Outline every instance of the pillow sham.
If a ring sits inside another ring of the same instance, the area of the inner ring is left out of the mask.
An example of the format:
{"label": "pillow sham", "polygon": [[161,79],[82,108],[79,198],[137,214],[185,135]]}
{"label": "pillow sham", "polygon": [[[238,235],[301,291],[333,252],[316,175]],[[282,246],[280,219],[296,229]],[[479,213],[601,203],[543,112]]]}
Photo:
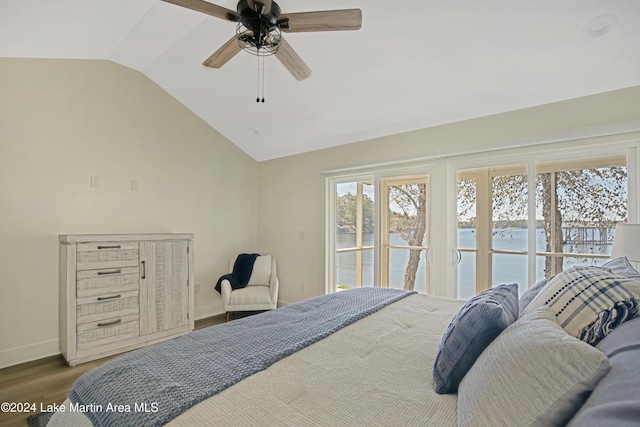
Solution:
{"label": "pillow sham", "polygon": [[568,425],[568,427],[599,427],[604,426],[627,427],[638,427],[640,418],[640,318],[636,318],[623,324],[601,341],[596,348],[608,356],[611,369],[600,381],[587,400],[582,406]]}
{"label": "pillow sham", "polygon": [[605,268],[577,266],[568,269],[552,278],[525,309],[522,314],[526,313],[539,307],[545,305],[552,309],[559,324],[571,335],[592,345],[596,344],[617,326],[627,320],[638,316],[639,311],[638,302],[640,298],[640,282],[633,281],[614,274]]}
{"label": "pillow sham", "polygon": [[434,389],[438,394],[455,393],[462,379],[480,354],[503,330],[518,318],[518,285],[514,283],[501,285],[483,292],[472,298],[463,306],[450,323],[441,340],[436,356],[433,369]]}
{"label": "pillow sham", "polygon": [[547,283],[548,279],[545,278],[535,283],[535,285],[527,289],[522,295],[519,300],[519,310],[521,314],[524,310]]}
{"label": "pillow sham", "polygon": [[564,425],[580,407],[587,396],[609,369],[608,359],[601,351],[571,336],[556,323],[554,313],[547,307],[541,307],[526,314],[510,326],[491,343],[479,357],[462,381],[458,391],[458,425],[478,427],[503,425],[512,427]]}
{"label": "pillow sham", "polygon": [[272,260],[271,255],[261,255],[256,258],[253,267],[252,273],[247,286],[258,285],[269,285],[271,276]]}
{"label": "pillow sham", "polygon": [[607,268],[613,273],[624,277],[633,280],[640,281],[640,272],[634,269],[626,256],[613,259],[602,265],[602,268]]}

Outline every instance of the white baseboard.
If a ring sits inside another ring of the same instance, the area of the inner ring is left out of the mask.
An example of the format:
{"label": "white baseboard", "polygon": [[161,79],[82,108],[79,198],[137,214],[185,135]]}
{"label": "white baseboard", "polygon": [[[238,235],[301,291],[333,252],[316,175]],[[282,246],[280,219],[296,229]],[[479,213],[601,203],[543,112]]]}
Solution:
{"label": "white baseboard", "polygon": [[54,339],[24,346],[0,351],[0,369],[6,367],[20,364],[47,357],[60,354],[59,347],[59,341]]}
{"label": "white baseboard", "polygon": [[[56,339],[20,347],[0,351],[0,369],[11,366],[55,355],[60,354],[59,347],[59,341]],[[195,308],[195,320],[198,320],[219,315],[224,314],[223,304],[219,303]],[[291,304],[290,302],[279,300],[278,307],[282,307]]]}

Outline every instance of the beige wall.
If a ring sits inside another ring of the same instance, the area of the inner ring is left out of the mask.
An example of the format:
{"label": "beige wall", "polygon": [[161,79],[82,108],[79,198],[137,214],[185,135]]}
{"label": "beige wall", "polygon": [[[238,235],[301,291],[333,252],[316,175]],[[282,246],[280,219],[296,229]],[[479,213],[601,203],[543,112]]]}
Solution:
{"label": "beige wall", "polygon": [[[455,217],[455,203],[452,212],[451,203],[456,191],[446,187],[452,165],[457,162],[498,155],[491,150],[500,149],[500,155],[510,154],[524,161],[534,152],[544,153],[551,149],[565,147],[579,155],[581,146],[588,143],[605,144],[620,142],[628,137],[609,137],[593,140],[581,138],[596,135],[608,135],[640,129],[640,86],[628,89],[431,128],[263,162],[259,164],[259,194],[258,244],[260,251],[271,253],[279,259],[280,301],[290,303],[324,293],[324,177],[318,172],[328,170],[435,156],[441,155],[443,159],[423,162],[430,168],[432,193],[431,240],[436,249],[433,253],[432,293],[452,296],[451,279],[449,275],[447,248],[451,246],[451,234],[447,231],[450,219]],[[569,140],[580,137],[579,141],[553,142]],[[631,138],[638,142],[638,135],[634,133]]]}
{"label": "beige wall", "polygon": [[[195,296],[196,318],[222,312],[221,300],[212,288],[217,277],[228,270],[228,259],[238,252],[257,250],[257,163],[142,74],[107,61],[68,60],[0,59],[0,243],[0,367],[58,353],[58,235],[69,233],[126,233],[195,232],[195,280],[202,290]],[[91,175],[100,176],[100,188],[89,187]],[[139,192],[131,192],[131,179],[139,182]]]}
{"label": "beige wall", "polygon": [[[143,75],[107,61],[68,60],[0,59],[0,270],[0,367],[57,353],[58,234],[73,233],[120,233],[195,232],[196,283],[202,287],[196,298],[196,318],[222,312],[220,298],[211,287],[219,275],[227,272],[229,258],[240,252],[256,250],[278,258],[282,304],[297,301],[324,293],[324,180],[318,171],[436,155],[447,157],[432,164],[432,203],[437,207],[432,218],[432,241],[443,242],[448,238],[445,226],[450,192],[445,185],[452,161],[488,154],[470,155],[465,153],[528,145],[575,137],[640,129],[640,87],[624,90],[317,151],[258,164]],[[435,271],[436,293],[447,294],[446,271]],[[443,265],[447,258],[441,250],[434,254],[434,265]],[[100,188],[90,188],[90,176],[100,176]],[[131,179],[139,182],[139,192],[130,191]],[[582,142],[552,144],[579,148]]]}

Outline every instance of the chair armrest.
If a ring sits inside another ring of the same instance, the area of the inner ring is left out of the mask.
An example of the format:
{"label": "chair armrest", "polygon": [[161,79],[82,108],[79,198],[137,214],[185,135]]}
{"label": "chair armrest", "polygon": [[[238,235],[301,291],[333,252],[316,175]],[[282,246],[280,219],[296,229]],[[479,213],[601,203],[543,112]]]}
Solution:
{"label": "chair armrest", "polygon": [[275,258],[272,258],[272,265],[270,283],[270,298],[277,308],[277,302],[279,286],[279,280],[277,276],[276,263]]}

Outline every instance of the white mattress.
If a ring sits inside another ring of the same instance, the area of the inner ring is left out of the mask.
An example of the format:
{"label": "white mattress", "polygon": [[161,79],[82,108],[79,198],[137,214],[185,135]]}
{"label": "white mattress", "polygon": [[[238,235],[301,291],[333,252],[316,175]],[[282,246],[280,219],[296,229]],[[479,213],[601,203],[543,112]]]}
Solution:
{"label": "white mattress", "polygon": [[[389,306],[276,363],[267,369],[252,376],[192,407],[167,425],[175,427],[206,425],[227,426],[361,426],[456,426],[457,395],[438,395],[433,390],[432,369],[436,351],[442,334],[455,314],[464,302],[434,296],[412,295]],[[91,426],[88,420],[81,413],[56,413],[48,426]]]}

